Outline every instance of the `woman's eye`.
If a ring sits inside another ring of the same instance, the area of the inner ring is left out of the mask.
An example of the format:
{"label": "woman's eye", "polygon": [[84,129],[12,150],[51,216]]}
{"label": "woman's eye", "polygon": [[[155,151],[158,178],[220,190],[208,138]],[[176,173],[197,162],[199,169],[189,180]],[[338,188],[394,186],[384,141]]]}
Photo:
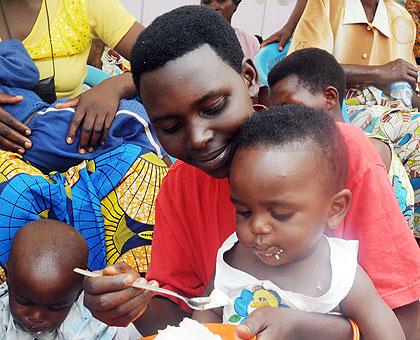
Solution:
{"label": "woman's eye", "polygon": [[203,114],[207,116],[212,116],[217,114],[223,110],[226,105],[226,99],[225,97],[221,97],[215,101],[212,105],[204,110],[203,109]]}
{"label": "woman's eye", "polygon": [[167,134],[171,134],[176,132],[177,131],[178,131],[181,126],[181,124],[180,123],[176,123],[169,126],[163,126],[159,127],[160,130]]}
{"label": "woman's eye", "polygon": [[277,220],[280,221],[286,221],[293,217],[295,213],[293,212],[281,213],[271,212],[272,217]]}

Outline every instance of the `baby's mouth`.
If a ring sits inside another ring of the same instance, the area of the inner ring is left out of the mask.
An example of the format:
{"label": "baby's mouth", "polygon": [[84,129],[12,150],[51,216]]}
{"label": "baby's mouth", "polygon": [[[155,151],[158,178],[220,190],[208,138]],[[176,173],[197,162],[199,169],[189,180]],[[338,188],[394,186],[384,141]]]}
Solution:
{"label": "baby's mouth", "polygon": [[284,252],[284,251],[285,250],[278,246],[270,246],[270,247],[262,249],[260,248],[256,248],[257,253],[262,257],[269,258],[273,258],[279,261],[281,256]]}

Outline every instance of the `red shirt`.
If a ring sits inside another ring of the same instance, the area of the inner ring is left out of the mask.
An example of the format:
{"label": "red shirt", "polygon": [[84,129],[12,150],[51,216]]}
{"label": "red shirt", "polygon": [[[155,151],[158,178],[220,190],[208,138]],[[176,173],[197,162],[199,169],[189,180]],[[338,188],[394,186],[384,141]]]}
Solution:
{"label": "red shirt", "polygon": [[[178,160],[171,168],[161,187],[156,206],[156,221],[152,249],[152,263],[147,277],[158,281],[162,287],[189,296],[201,296],[213,275],[217,251],[224,241],[235,229],[235,211],[229,199],[230,191],[228,179],[214,179],[198,169]],[[350,125],[337,123],[347,143],[349,151],[349,177],[347,186],[353,193],[351,206],[343,224],[335,230],[326,232],[329,236],[360,240],[358,261],[369,275],[382,298],[393,308],[403,306],[418,300],[420,296],[420,251],[411,232],[408,228],[397,202],[384,165],[379,155],[361,130]],[[187,310],[183,302],[180,306]]]}

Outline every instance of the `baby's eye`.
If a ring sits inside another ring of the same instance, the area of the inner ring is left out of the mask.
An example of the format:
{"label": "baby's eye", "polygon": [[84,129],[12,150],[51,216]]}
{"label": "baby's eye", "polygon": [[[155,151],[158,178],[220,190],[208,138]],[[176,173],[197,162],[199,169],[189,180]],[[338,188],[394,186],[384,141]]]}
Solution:
{"label": "baby's eye", "polygon": [[236,215],[238,215],[242,217],[249,218],[247,217],[251,216],[251,211],[247,210],[236,210]]}
{"label": "baby's eye", "polygon": [[48,309],[54,312],[58,312],[68,308],[70,307],[67,305],[60,306],[56,306],[52,305],[54,306],[48,306]]}
{"label": "baby's eye", "polygon": [[271,214],[273,218],[277,220],[282,222],[287,221],[296,214],[294,213],[296,212],[275,213],[277,212],[272,211]]}
{"label": "baby's eye", "polygon": [[17,304],[26,306],[31,304],[31,302],[25,299],[14,294],[13,295],[15,299],[15,301]]}

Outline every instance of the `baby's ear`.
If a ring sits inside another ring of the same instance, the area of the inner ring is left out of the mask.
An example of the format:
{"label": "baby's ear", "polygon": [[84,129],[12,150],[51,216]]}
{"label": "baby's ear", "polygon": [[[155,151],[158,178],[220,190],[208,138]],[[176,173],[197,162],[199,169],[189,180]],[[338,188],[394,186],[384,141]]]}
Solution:
{"label": "baby's ear", "polygon": [[344,219],[349,209],[351,202],[352,195],[350,189],[343,189],[337,193],[332,197],[331,202],[329,214],[327,221],[327,227],[331,229],[337,228]]}

